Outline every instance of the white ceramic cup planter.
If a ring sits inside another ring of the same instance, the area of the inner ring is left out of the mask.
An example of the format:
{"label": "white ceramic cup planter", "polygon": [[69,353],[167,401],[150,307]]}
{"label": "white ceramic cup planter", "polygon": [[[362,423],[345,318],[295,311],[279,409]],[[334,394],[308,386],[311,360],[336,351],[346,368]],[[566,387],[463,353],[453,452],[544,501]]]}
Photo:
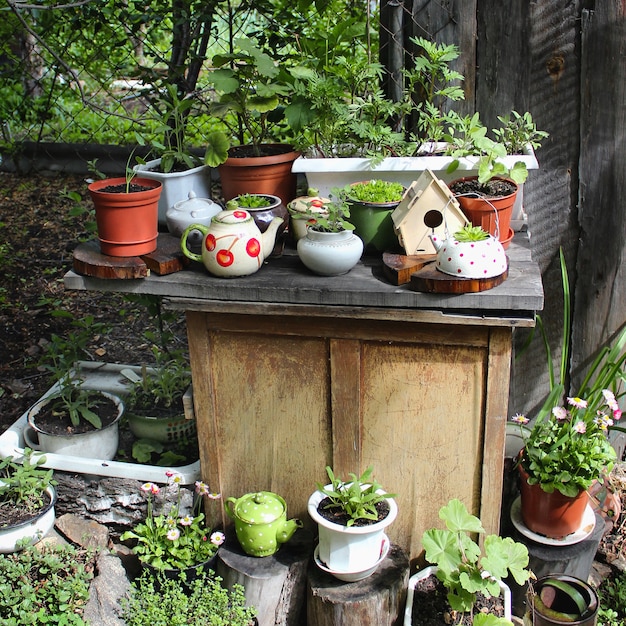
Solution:
{"label": "white ceramic cup planter", "polygon": [[319,559],[331,573],[339,573],[364,572],[374,567],[380,560],[381,555],[385,547],[386,536],[384,531],[397,517],[398,509],[395,500],[391,498],[387,499],[390,509],[387,517],[377,523],[364,526],[345,526],[328,521],[317,512],[318,504],[326,497],[321,491],[316,491],[310,497],[308,503],[308,512],[311,518],[318,524],[319,542],[317,553]]}
{"label": "white ceramic cup planter", "polygon": [[337,276],[347,273],[358,263],[363,251],[363,241],[351,231],[347,230],[336,232],[320,232],[309,228],[306,235],[299,240],[297,244],[298,255],[304,265],[316,274],[326,276]]}
{"label": "white ceramic cup planter", "polygon": [[40,540],[51,530],[54,525],[55,519],[55,505],[57,497],[56,492],[53,486],[48,486],[46,489],[49,499],[48,503],[39,513],[34,519],[0,529],[0,553],[12,553],[18,550],[18,542],[28,538],[33,545]]}

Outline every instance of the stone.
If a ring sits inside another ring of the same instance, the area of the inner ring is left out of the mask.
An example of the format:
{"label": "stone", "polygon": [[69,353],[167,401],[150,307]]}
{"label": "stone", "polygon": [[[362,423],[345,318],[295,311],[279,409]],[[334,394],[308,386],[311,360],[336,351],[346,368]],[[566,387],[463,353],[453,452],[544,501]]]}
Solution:
{"label": "stone", "polygon": [[109,532],[106,527],[92,520],[87,520],[79,516],[72,514],[64,514],[56,519],[55,528],[66,538],[71,542],[84,548],[107,548],[109,541]]}
{"label": "stone", "polygon": [[120,618],[120,600],[129,592],[130,584],[120,559],[113,555],[102,553],[96,561],[97,575],[90,586],[90,596],[85,608],[83,618],[85,622],[93,626],[124,626],[125,622]]}

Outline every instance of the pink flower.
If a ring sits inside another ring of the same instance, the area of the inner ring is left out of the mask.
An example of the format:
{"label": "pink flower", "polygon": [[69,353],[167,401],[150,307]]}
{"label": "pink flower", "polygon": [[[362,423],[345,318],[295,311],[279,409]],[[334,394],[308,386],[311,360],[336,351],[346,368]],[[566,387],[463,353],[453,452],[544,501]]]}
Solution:
{"label": "pink flower", "polygon": [[614,411],[619,409],[618,405],[613,392],[607,389],[602,390],[602,391],[606,404]]}
{"label": "pink flower", "polygon": [[173,471],[168,469],[165,473],[166,475],[166,477],[171,478],[174,474],[174,472]]}
{"label": "pink flower", "polygon": [[216,500],[221,498],[221,494],[219,493],[214,492],[208,494],[209,499]]}
{"label": "pink flower", "polygon": [[618,408],[618,409],[613,410],[613,416],[614,420],[619,421],[622,415],[622,411]]}
{"label": "pink flower", "polygon": [[147,482],[142,485],[140,489],[144,492],[147,493],[154,495],[158,494],[160,489],[159,489],[158,485],[155,484],[150,482]]}
{"label": "pink flower", "polygon": [[224,533],[220,531],[215,531],[217,532],[212,533],[210,538],[211,542],[212,543],[217,546],[219,546],[223,544],[225,540],[225,535]]}
{"label": "pink flower", "polygon": [[583,409],[587,407],[587,401],[584,400],[578,397],[568,397],[567,400],[568,404],[575,407]]}
{"label": "pink flower", "polygon": [[574,425],[574,430],[580,434],[582,434],[586,432],[586,425],[584,421],[580,420]]}
{"label": "pink flower", "polygon": [[176,528],[170,528],[172,529],[168,530],[167,535],[166,534],[167,539],[173,541],[177,540],[180,536],[180,531]]}
{"label": "pink flower", "polygon": [[207,484],[201,481],[196,481],[195,484],[195,489],[196,493],[203,496],[209,494],[209,488]]}
{"label": "pink flower", "polygon": [[554,416],[558,421],[562,421],[568,418],[568,414],[567,410],[563,407],[555,407],[551,410]]}
{"label": "pink flower", "polygon": [[517,414],[513,416],[512,415],[511,421],[512,421],[518,424],[524,425],[529,423],[529,419],[525,416],[521,414]]}

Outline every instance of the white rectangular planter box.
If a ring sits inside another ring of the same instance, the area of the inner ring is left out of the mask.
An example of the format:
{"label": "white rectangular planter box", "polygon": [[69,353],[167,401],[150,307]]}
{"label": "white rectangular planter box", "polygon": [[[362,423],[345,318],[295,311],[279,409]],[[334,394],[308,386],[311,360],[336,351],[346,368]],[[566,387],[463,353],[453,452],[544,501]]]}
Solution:
{"label": "white rectangular planter box", "polygon": [[[144,481],[164,482],[166,467],[100,459],[83,458],[53,453],[34,453],[33,460],[41,457],[46,458],[43,467],[58,470],[107,477],[126,478]],[[82,362],[78,364],[85,380],[83,384],[85,388],[99,389],[123,396],[128,392],[127,381],[119,372],[124,368],[139,369],[134,366],[113,364],[100,362]],[[23,458],[25,443],[23,433],[28,424],[26,412],[0,436],[0,458],[11,456],[18,462]],[[200,479],[200,460],[185,466],[171,467],[183,478],[183,484],[191,484]],[[42,396],[47,396],[54,392],[55,385]]]}
{"label": "white rectangular planter box", "polygon": [[[477,175],[477,157],[470,157],[459,159],[459,167],[450,175],[446,170],[455,158],[448,156],[416,156],[414,157],[387,157],[373,167],[369,158],[314,158],[300,157],[293,163],[292,172],[305,174],[308,187],[316,189],[321,196],[328,196],[332,188],[345,186],[352,183],[372,179],[382,179],[403,184],[407,189],[427,169],[431,170],[439,179],[446,183],[461,177]],[[528,170],[537,169],[539,166],[533,150],[530,146],[525,154],[505,157],[502,161],[509,169],[518,161],[524,162]],[[521,185],[513,211],[512,226],[513,230],[519,230],[524,223],[523,200],[523,185]]]}

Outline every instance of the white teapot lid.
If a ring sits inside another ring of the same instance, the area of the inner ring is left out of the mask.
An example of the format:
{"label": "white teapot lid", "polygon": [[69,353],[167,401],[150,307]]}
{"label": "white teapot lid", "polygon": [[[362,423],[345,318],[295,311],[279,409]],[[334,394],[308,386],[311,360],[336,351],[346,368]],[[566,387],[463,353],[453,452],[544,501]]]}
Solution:
{"label": "white teapot lid", "polygon": [[189,214],[194,218],[209,218],[222,211],[222,207],[211,199],[205,198],[197,198],[194,191],[190,190],[188,194],[188,199],[175,203],[173,208],[177,211],[181,211]]}

